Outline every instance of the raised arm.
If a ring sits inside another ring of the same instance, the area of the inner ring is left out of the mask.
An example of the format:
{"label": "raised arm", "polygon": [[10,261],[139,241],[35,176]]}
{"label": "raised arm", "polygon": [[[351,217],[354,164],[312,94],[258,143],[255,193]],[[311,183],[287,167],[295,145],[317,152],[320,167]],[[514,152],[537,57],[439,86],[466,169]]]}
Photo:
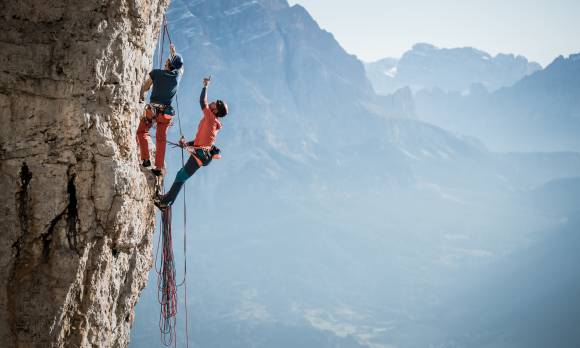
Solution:
{"label": "raised arm", "polygon": [[175,56],[176,52],[175,47],[173,43],[171,43],[169,47],[170,51],[170,56],[173,58]]}
{"label": "raised arm", "polygon": [[[172,64],[177,55],[178,55],[176,51],[175,46],[172,42],[169,47],[170,51],[170,55],[169,60],[170,58]],[[182,75],[183,77],[184,71],[184,66],[182,60],[180,56],[179,62],[179,66],[180,66],[177,70],[181,78]]]}
{"label": "raised arm", "polygon": [[209,84],[210,79],[208,78],[204,78],[203,83],[203,87],[201,93],[199,102],[202,110],[208,107],[207,94],[207,88]]}

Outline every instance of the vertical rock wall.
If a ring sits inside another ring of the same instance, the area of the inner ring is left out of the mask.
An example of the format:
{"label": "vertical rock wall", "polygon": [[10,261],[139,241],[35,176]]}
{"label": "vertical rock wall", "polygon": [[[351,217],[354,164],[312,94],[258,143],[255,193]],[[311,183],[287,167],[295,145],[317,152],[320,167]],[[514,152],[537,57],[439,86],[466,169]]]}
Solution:
{"label": "vertical rock wall", "polygon": [[49,0],[3,1],[0,5],[0,265],[0,347],[95,346],[106,347],[127,346],[134,307],[151,265],[151,239],[154,226],[154,208],[151,203],[152,188],[146,174],[139,169],[134,136],[140,108],[137,103],[138,91],[150,64],[162,16],[169,0]]}

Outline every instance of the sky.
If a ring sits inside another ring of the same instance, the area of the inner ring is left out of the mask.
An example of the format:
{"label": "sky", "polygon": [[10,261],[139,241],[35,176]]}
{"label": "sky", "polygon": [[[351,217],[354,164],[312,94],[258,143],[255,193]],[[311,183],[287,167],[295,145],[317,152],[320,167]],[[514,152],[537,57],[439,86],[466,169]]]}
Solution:
{"label": "sky", "polygon": [[390,0],[360,0],[354,1],[338,0],[288,0],[291,5],[298,3],[308,10],[322,28],[334,34],[335,38],[349,53],[357,55],[363,61],[372,61],[387,57],[399,57],[417,42],[424,42],[445,48],[471,46],[494,55],[498,53],[509,53],[520,54],[545,66],[559,55],[567,55],[580,52],[580,1],[574,0],[477,0],[439,0],[435,1],[419,0],[394,1]]}

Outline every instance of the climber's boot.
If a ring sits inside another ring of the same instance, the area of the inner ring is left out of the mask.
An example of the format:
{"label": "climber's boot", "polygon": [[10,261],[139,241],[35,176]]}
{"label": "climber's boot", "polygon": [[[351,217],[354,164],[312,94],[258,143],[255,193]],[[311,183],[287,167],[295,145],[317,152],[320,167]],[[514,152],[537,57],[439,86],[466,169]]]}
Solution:
{"label": "climber's boot", "polygon": [[168,204],[163,202],[161,196],[158,194],[157,193],[153,199],[153,201],[154,205],[161,210],[162,210],[166,209],[169,205]]}
{"label": "climber's boot", "polygon": [[161,168],[155,168],[151,169],[151,171],[154,175],[159,177],[164,175],[164,170]]}

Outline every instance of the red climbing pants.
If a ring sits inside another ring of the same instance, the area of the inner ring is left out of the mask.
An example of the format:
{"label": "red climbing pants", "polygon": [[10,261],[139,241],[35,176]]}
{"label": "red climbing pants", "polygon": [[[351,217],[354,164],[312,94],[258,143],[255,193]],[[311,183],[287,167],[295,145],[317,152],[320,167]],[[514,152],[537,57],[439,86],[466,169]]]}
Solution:
{"label": "red climbing pants", "polygon": [[148,105],[145,110],[144,114],[140,121],[137,131],[137,142],[139,146],[141,160],[149,159],[149,154],[148,141],[150,137],[149,131],[152,126],[154,121],[156,122],[156,142],[155,163],[155,167],[159,169],[164,169],[164,159],[165,155],[167,130],[171,122],[172,116],[164,113],[162,109],[157,109]]}

